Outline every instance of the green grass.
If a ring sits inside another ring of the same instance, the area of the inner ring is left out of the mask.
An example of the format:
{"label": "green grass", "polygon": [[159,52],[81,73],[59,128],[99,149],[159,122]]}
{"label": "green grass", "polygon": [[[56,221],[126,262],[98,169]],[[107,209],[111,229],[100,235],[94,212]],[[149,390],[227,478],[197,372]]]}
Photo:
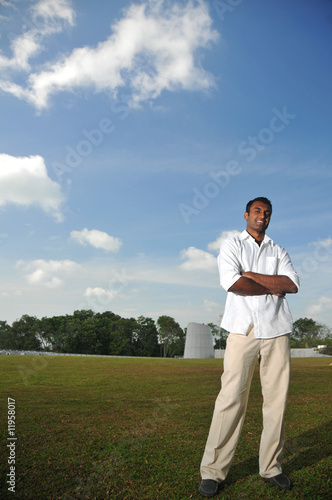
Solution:
{"label": "green grass", "polygon": [[[24,356],[0,356],[0,382],[1,410],[0,414],[1,456],[0,498],[37,499],[117,499],[122,500],[199,499],[198,488],[200,480],[199,467],[211,419],[215,399],[220,388],[222,360],[205,360]],[[223,490],[216,498],[231,499],[331,499],[331,358],[292,359],[292,377],[286,420],[287,440],[283,460],[284,469],[295,484],[290,492],[277,492],[258,476],[258,452],[261,429],[261,393],[257,369],[253,381],[246,420],[233,464]],[[7,491],[6,475],[9,471],[7,440],[7,397],[16,400],[16,494]]]}

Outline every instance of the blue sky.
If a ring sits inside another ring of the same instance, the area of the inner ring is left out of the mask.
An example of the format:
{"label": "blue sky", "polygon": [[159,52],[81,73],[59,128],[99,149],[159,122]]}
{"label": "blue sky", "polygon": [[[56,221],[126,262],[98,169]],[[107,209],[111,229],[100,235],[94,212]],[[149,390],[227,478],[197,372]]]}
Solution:
{"label": "blue sky", "polygon": [[0,319],[10,323],[27,313],[38,317],[69,314],[78,309],[110,310],[125,317],[172,315],[183,327],[192,321],[218,323],[224,307],[226,294],[219,286],[216,258],[221,240],[245,229],[244,214],[246,202],[257,196],[269,196],[274,206],[268,235],[287,249],[301,278],[301,293],[288,298],[294,319],[307,316],[332,327],[331,136],[331,70],[332,6],[329,0],[303,0],[266,2],[262,0],[169,1],[43,0],[39,1],[0,0],[0,262],[2,279],[0,285]]}

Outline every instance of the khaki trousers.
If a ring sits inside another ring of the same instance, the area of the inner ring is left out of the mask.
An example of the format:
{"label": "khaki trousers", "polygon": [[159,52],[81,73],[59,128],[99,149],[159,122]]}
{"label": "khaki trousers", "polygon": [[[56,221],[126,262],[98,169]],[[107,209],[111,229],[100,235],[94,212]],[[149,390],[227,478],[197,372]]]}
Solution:
{"label": "khaki trousers", "polygon": [[284,415],[289,384],[290,362],[289,334],[270,339],[255,339],[253,327],[247,335],[229,334],[224,359],[224,371],[221,378],[222,388],[216,400],[214,412],[208,437],[201,465],[201,473],[202,479],[213,479],[219,482],[225,480],[233,458],[243,425],[247,406],[250,387],[255,365],[260,353],[260,376],[263,398],[263,428],[259,452],[259,471],[261,476],[267,478],[280,474],[282,470],[278,460],[284,444]]}

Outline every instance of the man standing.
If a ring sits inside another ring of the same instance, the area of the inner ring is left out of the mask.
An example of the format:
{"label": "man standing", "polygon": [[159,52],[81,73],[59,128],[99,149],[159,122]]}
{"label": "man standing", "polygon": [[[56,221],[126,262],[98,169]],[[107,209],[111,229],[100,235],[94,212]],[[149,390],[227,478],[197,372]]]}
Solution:
{"label": "man standing", "polygon": [[210,497],[216,495],[229,470],[244,421],[252,377],[258,355],[260,360],[260,376],[263,398],[263,430],[260,443],[259,458],[259,473],[269,483],[283,490],[291,488],[291,482],[282,472],[279,459],[284,443],[284,417],[289,381],[290,361],[289,335],[292,330],[292,319],[285,296],[288,293],[297,293],[299,286],[299,280],[286,250],[273,242],[265,233],[270,221],[272,210],[271,202],[266,198],[260,197],[248,202],[244,216],[247,223],[246,231],[222,243],[218,259],[221,286],[228,291],[223,319],[220,326],[229,331],[224,360],[224,371],[221,379],[222,388],[216,400],[214,412],[201,466],[202,481],[199,490],[201,496]]}

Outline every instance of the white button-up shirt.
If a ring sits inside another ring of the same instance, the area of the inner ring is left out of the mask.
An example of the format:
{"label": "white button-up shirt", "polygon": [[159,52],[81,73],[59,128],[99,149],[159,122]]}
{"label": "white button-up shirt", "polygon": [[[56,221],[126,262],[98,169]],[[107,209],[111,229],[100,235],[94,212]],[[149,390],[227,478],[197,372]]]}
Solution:
{"label": "white button-up shirt", "polygon": [[[239,235],[226,240],[221,244],[218,262],[221,286],[227,291],[241,276],[241,272],[252,272],[271,275],[287,275],[299,289],[299,278],[293,267],[289,256],[285,249],[275,243],[266,235],[259,246],[246,230]],[[292,318],[286,299],[271,294],[248,296],[242,296],[232,292],[228,292],[221,327],[233,333],[246,335],[253,325],[256,338],[272,338],[292,332],[293,323]]]}

